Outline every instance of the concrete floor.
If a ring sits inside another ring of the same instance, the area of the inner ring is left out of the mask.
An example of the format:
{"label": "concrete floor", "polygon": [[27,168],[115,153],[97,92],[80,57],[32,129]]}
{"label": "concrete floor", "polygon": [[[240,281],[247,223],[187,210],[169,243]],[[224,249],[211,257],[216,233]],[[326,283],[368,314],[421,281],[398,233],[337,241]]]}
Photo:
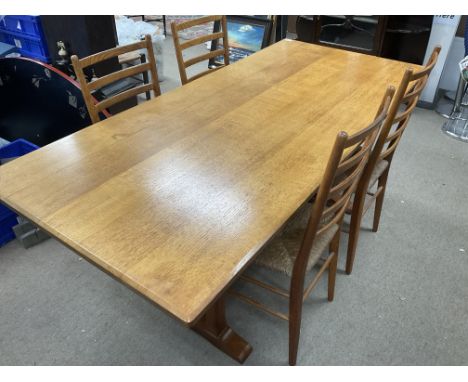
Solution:
{"label": "concrete floor", "polygon": [[[467,221],[468,145],[443,135],[439,129],[444,120],[432,111],[416,109],[395,156],[392,168],[379,233],[370,232],[371,213],[365,219],[353,275],[338,274],[335,302],[326,303],[326,279],[322,280],[304,307],[302,332],[298,358],[299,365],[449,365],[468,364],[468,225]],[[57,242],[51,239],[26,251],[15,240],[0,249],[0,365],[237,365],[206,341]],[[251,343],[254,350],[245,365],[287,365],[288,335],[287,324],[236,301],[228,301],[228,317],[234,329]],[[163,92],[180,84],[169,38],[166,42]],[[340,269],[344,268],[347,234],[342,234]]]}

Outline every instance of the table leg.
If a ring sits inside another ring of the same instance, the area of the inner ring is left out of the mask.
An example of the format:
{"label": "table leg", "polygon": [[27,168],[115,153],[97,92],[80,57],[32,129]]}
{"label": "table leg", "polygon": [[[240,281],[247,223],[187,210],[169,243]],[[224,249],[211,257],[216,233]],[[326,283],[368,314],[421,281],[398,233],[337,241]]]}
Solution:
{"label": "table leg", "polygon": [[252,349],[251,345],[236,333],[232,329],[227,323],[225,315],[225,308],[224,297],[221,297],[205,314],[192,328],[195,331],[204,337],[222,351],[240,363],[243,363],[251,353]]}

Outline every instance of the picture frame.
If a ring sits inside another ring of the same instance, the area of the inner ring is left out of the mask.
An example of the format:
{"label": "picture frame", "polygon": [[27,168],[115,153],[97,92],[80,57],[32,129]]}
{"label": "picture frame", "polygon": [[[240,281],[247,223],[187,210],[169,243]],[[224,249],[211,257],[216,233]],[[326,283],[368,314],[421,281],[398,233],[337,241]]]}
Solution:
{"label": "picture frame", "polygon": [[[269,45],[272,33],[274,21],[274,16],[251,16],[229,15],[227,17],[228,36],[230,55],[230,63],[233,63],[254,53]],[[223,55],[209,60],[208,66],[211,68],[223,65],[224,61]],[[219,39],[211,42],[211,51],[219,49],[222,45],[222,41]],[[215,22],[213,32],[219,32],[221,27],[219,22]]]}

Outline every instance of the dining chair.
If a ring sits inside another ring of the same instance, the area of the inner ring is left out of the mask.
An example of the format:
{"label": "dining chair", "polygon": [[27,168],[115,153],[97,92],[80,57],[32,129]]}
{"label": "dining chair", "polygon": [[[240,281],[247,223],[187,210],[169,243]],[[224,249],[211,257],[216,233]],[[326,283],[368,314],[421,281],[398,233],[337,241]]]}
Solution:
{"label": "dining chair", "polygon": [[[328,269],[328,300],[332,302],[334,295],[340,236],[340,229],[346,208],[350,198],[356,187],[369,156],[371,148],[375,142],[380,127],[386,116],[394,91],[394,87],[389,87],[386,92],[374,121],[366,128],[350,137],[344,130],[338,133],[324,174],[313,203],[306,202],[260,252],[254,260],[254,264],[285,274],[290,277],[290,287],[288,291],[254,277],[243,274],[240,279],[283,297],[289,300],[289,314],[279,312],[238,291],[230,290],[231,295],[274,316],[289,322],[289,365],[296,365],[301,323],[303,301],[306,300],[324,272]],[[314,278],[305,285],[306,274],[321,261],[323,262]],[[321,258],[326,252],[328,247],[328,256]]]}
{"label": "dining chair", "polygon": [[[437,61],[441,47],[436,45],[425,67],[418,71],[414,71],[410,68],[406,70],[396,92],[394,99],[375,145],[357,188],[354,196],[351,200],[347,212],[351,216],[346,265],[346,273],[351,274],[355,258],[362,217],[375,201],[372,232],[377,232],[379,224],[389,172],[394,154],[412,113],[427,82],[429,76]],[[377,184],[376,191],[372,188]]]}
{"label": "dining chair", "polygon": [[[99,113],[111,106],[142,93],[145,93],[152,90],[155,96],[159,96],[161,94],[152,42],[150,35],[146,35],[142,41],[109,49],[80,59],[75,54],[71,58],[74,70],[81,87],[87,108],[93,123],[96,123],[100,121]],[[126,53],[140,50],[145,48],[147,52],[147,62],[128,67],[103,76],[92,81],[87,81],[84,71],[84,69]],[[149,71],[152,77],[148,82],[131,88],[98,102],[92,97],[92,92],[100,89],[107,85],[141,73],[146,73]]]}
{"label": "dining chair", "polygon": [[[183,85],[221,68],[229,64],[229,48],[226,16],[205,16],[203,17],[178,23],[172,21],[171,28],[181,81]],[[180,43],[180,39],[179,32],[193,27],[209,23],[212,22],[218,22],[222,30],[204,35]],[[198,56],[193,57],[189,59],[184,59],[183,51],[189,48],[211,41],[212,42],[222,38],[223,40],[223,47]],[[224,56],[224,64],[216,67],[208,69],[188,78],[187,68],[197,63],[220,56]]]}

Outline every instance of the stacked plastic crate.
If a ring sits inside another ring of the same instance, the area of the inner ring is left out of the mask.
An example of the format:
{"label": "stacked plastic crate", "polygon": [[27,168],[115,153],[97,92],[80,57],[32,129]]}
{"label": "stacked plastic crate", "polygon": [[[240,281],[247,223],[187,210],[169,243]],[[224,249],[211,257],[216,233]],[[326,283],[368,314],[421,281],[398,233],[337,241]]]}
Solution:
{"label": "stacked plastic crate", "polygon": [[47,43],[45,37],[42,27],[40,16],[24,15],[7,15],[5,16],[0,16],[0,42],[16,46],[22,56],[33,58],[45,62],[50,62],[50,58],[47,47]]}
{"label": "stacked plastic crate", "polygon": [[[14,226],[18,225],[19,221],[17,220],[18,216],[15,212],[9,209],[0,203],[0,247],[15,238],[15,233],[13,230]],[[23,139],[19,139],[0,148],[0,165],[2,165],[9,161],[38,149],[39,147]]]}

